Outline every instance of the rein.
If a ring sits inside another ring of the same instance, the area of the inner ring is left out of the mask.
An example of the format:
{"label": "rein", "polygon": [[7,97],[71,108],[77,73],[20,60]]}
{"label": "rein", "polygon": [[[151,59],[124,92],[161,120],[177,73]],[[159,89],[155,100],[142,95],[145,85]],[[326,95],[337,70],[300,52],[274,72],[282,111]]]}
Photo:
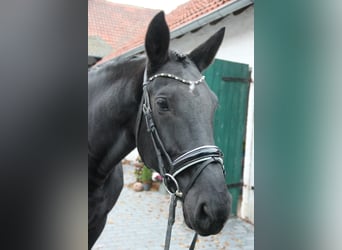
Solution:
{"label": "rein", "polygon": [[[224,175],[225,171],[223,165],[223,155],[220,149],[214,145],[206,145],[195,148],[185,153],[173,160],[167,152],[155,125],[153,118],[148,89],[148,85],[153,82],[153,80],[159,77],[167,78],[175,80],[181,83],[190,85],[192,87],[199,84],[204,81],[204,76],[195,81],[186,80],[172,74],[162,73],[156,74],[148,78],[146,69],[145,67],[142,99],[138,114],[136,130],[136,145],[138,145],[138,138],[142,117],[144,116],[148,133],[149,131],[152,141],[153,147],[156,153],[159,172],[163,178],[163,183],[170,196],[169,216],[165,241],[165,250],[169,250],[171,238],[172,229],[175,219],[175,214],[177,202],[179,200],[183,200],[189,190],[204,169],[212,163],[219,163],[222,167]],[[186,188],[181,191],[176,176],[195,165],[198,165],[195,173]],[[195,233],[189,250],[193,250],[195,246],[198,235],[199,234]],[[164,164],[163,156],[166,161],[167,167]]]}

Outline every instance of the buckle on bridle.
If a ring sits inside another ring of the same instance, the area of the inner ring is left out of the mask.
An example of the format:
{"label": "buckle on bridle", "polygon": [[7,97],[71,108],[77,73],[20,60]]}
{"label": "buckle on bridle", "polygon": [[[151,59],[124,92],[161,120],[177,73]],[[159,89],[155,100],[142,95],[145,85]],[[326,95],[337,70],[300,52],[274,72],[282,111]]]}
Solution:
{"label": "buckle on bridle", "polygon": [[165,187],[167,191],[170,195],[176,195],[177,197],[182,198],[183,194],[179,189],[179,185],[175,177],[170,174],[166,173],[164,176],[164,182],[163,182]]}

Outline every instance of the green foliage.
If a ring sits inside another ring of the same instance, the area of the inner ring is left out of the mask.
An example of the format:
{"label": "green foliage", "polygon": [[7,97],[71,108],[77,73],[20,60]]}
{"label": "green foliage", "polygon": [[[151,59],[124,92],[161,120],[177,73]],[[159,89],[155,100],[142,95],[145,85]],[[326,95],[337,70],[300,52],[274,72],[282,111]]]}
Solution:
{"label": "green foliage", "polygon": [[142,169],[141,176],[141,181],[145,183],[152,182],[152,170],[150,169],[145,165],[144,166]]}

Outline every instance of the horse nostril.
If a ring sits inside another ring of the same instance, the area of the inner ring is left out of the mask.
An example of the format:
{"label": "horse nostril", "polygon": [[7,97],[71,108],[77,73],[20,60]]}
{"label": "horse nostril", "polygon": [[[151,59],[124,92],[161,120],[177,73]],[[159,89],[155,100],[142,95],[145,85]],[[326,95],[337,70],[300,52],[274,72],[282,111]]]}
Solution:
{"label": "horse nostril", "polygon": [[207,205],[203,205],[203,209],[202,207],[204,214],[209,215],[208,206]]}
{"label": "horse nostril", "polygon": [[209,216],[209,209],[206,203],[204,203],[200,205],[199,213],[199,217],[202,219],[207,219]]}

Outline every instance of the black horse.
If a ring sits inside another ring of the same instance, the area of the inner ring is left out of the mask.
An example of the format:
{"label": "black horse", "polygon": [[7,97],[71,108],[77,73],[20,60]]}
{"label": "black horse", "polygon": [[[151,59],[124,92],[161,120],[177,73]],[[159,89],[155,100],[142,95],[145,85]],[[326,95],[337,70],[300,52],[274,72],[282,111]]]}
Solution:
{"label": "black horse", "polygon": [[89,175],[88,206],[88,249],[92,247],[104,228],[108,212],[112,209],[120,194],[123,184],[123,175],[120,160],[137,146],[143,161],[158,172],[163,172],[164,176],[172,184],[167,185],[171,192],[177,192],[183,203],[183,211],[186,224],[202,236],[217,234],[223,227],[228,218],[230,211],[231,197],[226,187],[219,150],[214,146],[213,131],[213,118],[217,103],[217,98],[204,81],[201,73],[212,61],[224,37],[224,29],[220,30],[186,56],[169,49],[170,35],[163,11],[154,17],[149,26],[145,40],[145,48],[147,57],[137,56],[116,59],[91,69],[88,74],[88,171]]}

